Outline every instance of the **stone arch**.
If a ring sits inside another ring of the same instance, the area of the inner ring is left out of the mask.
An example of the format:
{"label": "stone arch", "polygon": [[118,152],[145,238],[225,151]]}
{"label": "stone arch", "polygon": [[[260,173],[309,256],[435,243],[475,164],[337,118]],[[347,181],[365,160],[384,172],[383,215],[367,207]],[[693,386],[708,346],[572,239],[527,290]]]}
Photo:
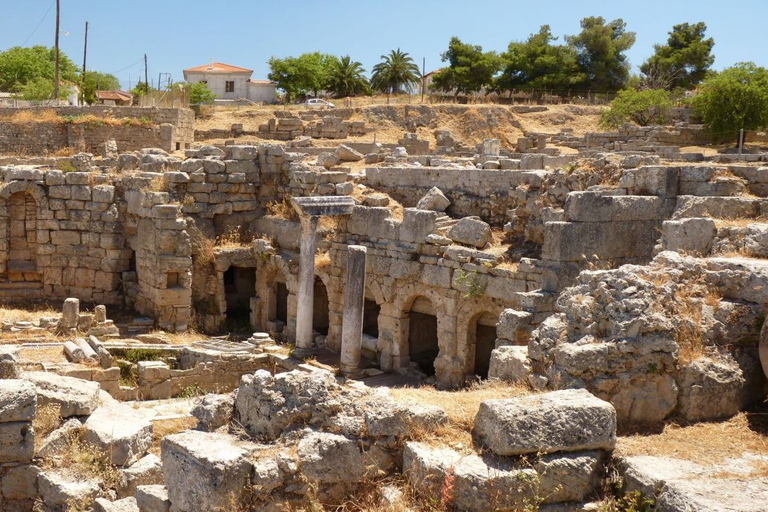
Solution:
{"label": "stone arch", "polygon": [[[466,376],[475,376],[478,369],[478,363],[476,359],[478,352],[478,325],[492,328],[494,338],[492,344],[495,345],[495,327],[503,308],[490,299],[480,299],[482,300],[464,302],[457,313],[456,319],[457,325],[457,355],[462,364]],[[481,332],[481,341],[486,341],[491,334],[491,329],[479,329],[486,332]],[[481,361],[480,369],[486,370],[487,361]],[[487,347],[483,347],[482,353],[490,357]]]}
{"label": "stone arch", "polygon": [[295,275],[291,273],[289,263],[281,257],[275,255],[271,255],[265,258],[257,257],[257,272],[256,295],[259,302],[256,328],[274,332],[274,327],[283,323],[279,330],[281,334],[286,326],[290,324],[291,319],[295,319],[295,298],[298,286]]}
{"label": "stone arch", "polygon": [[41,272],[37,265],[38,249],[38,244],[42,239],[38,222],[52,217],[45,194],[41,187],[32,182],[24,181],[12,181],[0,187],[0,273],[6,274],[8,279],[35,282],[41,282]]}

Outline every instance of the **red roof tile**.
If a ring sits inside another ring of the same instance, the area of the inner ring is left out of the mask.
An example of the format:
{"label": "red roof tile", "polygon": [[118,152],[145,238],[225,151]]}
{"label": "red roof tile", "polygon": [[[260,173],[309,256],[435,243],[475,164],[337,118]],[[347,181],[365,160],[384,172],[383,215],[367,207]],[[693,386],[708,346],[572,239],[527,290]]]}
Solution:
{"label": "red roof tile", "polygon": [[184,73],[192,72],[211,73],[238,73],[243,72],[252,73],[254,70],[239,67],[217,62],[195,67],[184,70]]}

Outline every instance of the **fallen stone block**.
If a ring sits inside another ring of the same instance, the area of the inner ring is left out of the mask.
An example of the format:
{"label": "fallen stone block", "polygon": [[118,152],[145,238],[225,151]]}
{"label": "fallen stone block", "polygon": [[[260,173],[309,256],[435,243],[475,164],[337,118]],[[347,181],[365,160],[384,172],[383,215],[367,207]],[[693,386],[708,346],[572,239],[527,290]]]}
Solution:
{"label": "fallen stone block", "polygon": [[584,389],[570,389],[537,395],[532,395],[500,400],[488,400],[482,403],[475,419],[474,436],[478,443],[487,447],[496,455],[520,455],[534,453],[551,453],[561,451],[580,451],[600,449],[612,450],[616,442],[616,412],[611,404],[597,398]]}
{"label": "fallen stone block", "polygon": [[110,501],[104,498],[96,498],[92,508],[93,512],[141,512],[138,506],[136,498],[132,497],[128,497],[117,501]]}
{"label": "fallen stone block", "polygon": [[35,384],[37,389],[38,407],[42,407],[51,404],[58,404],[60,408],[60,417],[65,418],[73,416],[88,416],[98,407],[100,385],[97,383],[71,377],[66,377],[47,372],[30,372],[22,374],[23,378]]}
{"label": "fallen stone block", "polygon": [[110,455],[112,463],[118,466],[127,466],[134,462],[145,453],[151,445],[153,429],[150,421],[139,416],[130,407],[120,404],[110,404],[99,408],[86,420],[84,427],[83,440],[99,448]]}
{"label": "fallen stone block", "polygon": [[20,373],[18,366],[20,353],[19,347],[17,346],[5,345],[7,346],[0,345],[0,379],[15,379],[19,377]]}
{"label": "fallen stone block", "polygon": [[302,438],[298,445],[299,461],[299,468],[302,474],[309,480],[325,483],[350,482],[357,482],[362,481],[364,474],[363,455],[358,446],[358,442],[336,434],[320,432],[314,432]]}
{"label": "fallen stone block", "polygon": [[345,162],[354,162],[362,160],[365,156],[363,154],[353,149],[348,146],[342,144],[338,147],[336,151],[336,155],[340,161]]}
{"label": "fallen stone block", "polygon": [[37,453],[38,457],[44,457],[53,458],[64,453],[67,446],[82,427],[82,423],[77,418],[70,418],[59,427],[50,433],[43,441]]}
{"label": "fallen stone block", "polygon": [[0,423],[0,463],[17,462],[29,462],[34,456],[34,445],[35,433],[31,422],[12,422],[10,423]]}
{"label": "fallen stone block", "polygon": [[100,482],[98,478],[91,477],[62,468],[42,472],[38,478],[38,485],[40,497],[49,509],[58,510],[68,510],[69,504],[87,502],[95,498],[100,491]]}
{"label": "fallen stone block", "polygon": [[0,494],[7,500],[30,500],[38,496],[37,478],[42,470],[38,466],[31,464],[25,464],[8,468],[2,479],[2,484],[0,487]]}
{"label": "fallen stone block", "polygon": [[136,494],[136,490],[140,486],[162,484],[163,482],[162,463],[160,458],[153,454],[148,454],[132,465],[126,468],[119,468],[120,480],[117,487],[118,498],[128,497]]}
{"label": "fallen stone block", "polygon": [[171,503],[168,497],[168,493],[166,487],[162,485],[143,485],[136,488],[136,499],[140,512],[169,512]]}
{"label": "fallen stone block", "polygon": [[432,187],[418,202],[416,206],[417,209],[428,210],[443,212],[450,206],[450,201],[438,187]]}
{"label": "fallen stone block", "polygon": [[528,346],[502,346],[492,351],[489,367],[488,377],[511,382],[526,382],[531,373],[531,368],[528,356]]}
{"label": "fallen stone block", "polygon": [[224,509],[229,510],[247,497],[251,466],[247,458],[255,446],[238,440],[236,437],[224,434],[189,431],[165,437],[161,444],[163,471],[169,498],[175,511],[189,512]]}
{"label": "fallen stone block", "polygon": [[2,379],[0,382],[0,422],[4,423],[9,422],[30,421],[34,420],[37,401],[37,396],[35,386],[28,381],[15,379]]}
{"label": "fallen stone block", "polygon": [[489,224],[477,218],[465,217],[457,223],[448,231],[447,236],[455,242],[466,245],[472,246],[478,248],[482,248],[487,244],[492,241],[491,229]]}
{"label": "fallen stone block", "polygon": [[210,394],[203,397],[202,401],[196,407],[192,409],[191,414],[198,419],[198,430],[212,431],[226,424],[230,419],[232,415],[234,407],[234,398],[233,394],[221,395]]}

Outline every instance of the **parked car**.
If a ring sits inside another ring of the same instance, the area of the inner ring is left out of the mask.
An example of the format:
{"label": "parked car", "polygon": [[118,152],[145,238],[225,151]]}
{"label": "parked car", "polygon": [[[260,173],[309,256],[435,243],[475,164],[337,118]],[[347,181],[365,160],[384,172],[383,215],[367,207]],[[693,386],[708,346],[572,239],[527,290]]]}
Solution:
{"label": "parked car", "polygon": [[310,108],[335,108],[334,104],[325,100],[317,98],[312,98],[314,99],[309,99],[304,103],[305,107]]}

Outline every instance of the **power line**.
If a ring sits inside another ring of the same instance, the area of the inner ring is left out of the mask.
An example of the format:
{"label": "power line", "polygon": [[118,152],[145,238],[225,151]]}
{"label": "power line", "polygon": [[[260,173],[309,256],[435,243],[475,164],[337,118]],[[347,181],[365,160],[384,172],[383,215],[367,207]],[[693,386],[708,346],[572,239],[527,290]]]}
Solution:
{"label": "power line", "polygon": [[113,74],[113,75],[129,69],[135,66],[144,60],[144,57],[141,57],[135,62],[119,70],[110,72],[107,74]]}
{"label": "power line", "polygon": [[55,3],[55,0],[52,0],[51,4],[46,12],[40,21],[32,32],[27,38],[21,45],[22,47],[25,46],[28,41],[32,38],[47,16],[49,14]]}

